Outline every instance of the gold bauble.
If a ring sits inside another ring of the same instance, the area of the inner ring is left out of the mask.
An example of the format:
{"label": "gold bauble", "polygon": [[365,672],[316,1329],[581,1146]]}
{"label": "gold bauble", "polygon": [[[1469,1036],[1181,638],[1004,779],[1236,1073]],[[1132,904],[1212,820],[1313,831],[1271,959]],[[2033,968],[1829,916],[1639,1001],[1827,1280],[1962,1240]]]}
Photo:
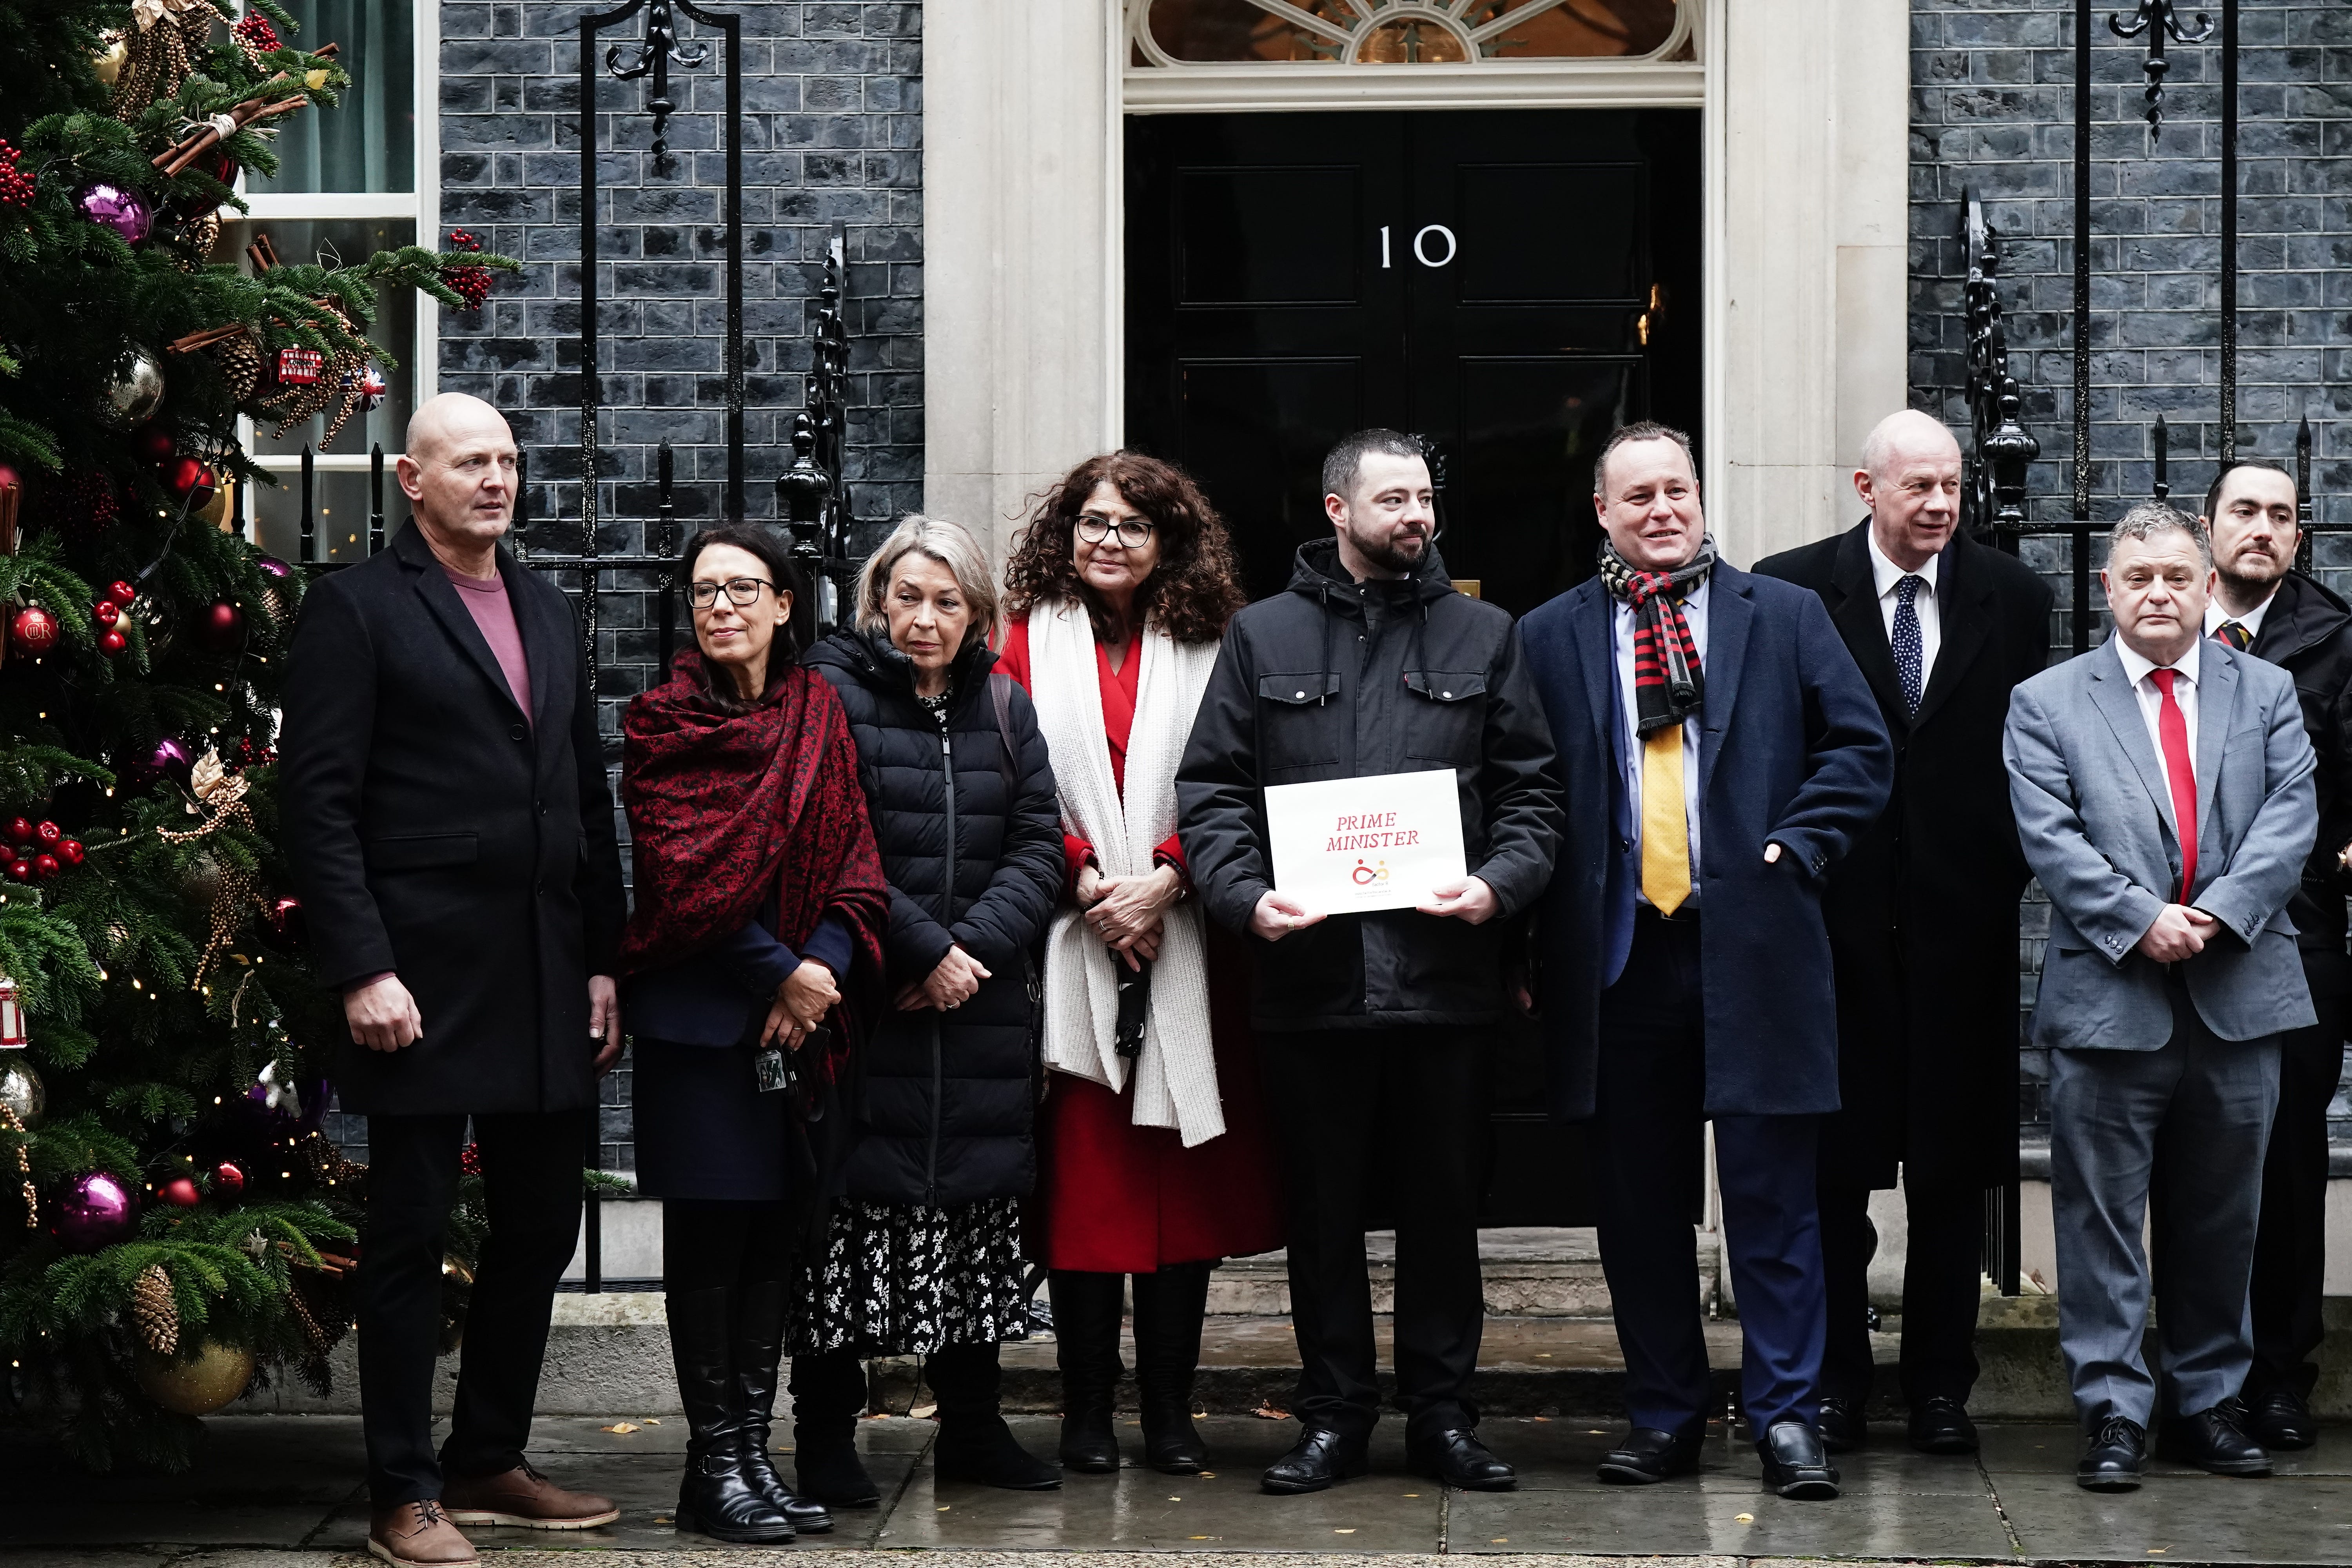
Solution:
{"label": "gold bauble", "polygon": [[41,1080],[21,1050],[0,1051],[0,1105],[5,1105],[25,1127],[34,1126],[40,1119],[46,1105],[46,1091]]}
{"label": "gold bauble", "polygon": [[216,903],[226,889],[226,880],[224,868],[211,853],[200,852],[181,875],[180,890],[184,898],[199,909],[209,910]]}
{"label": "gold bauble", "polygon": [[181,1359],[160,1355],[142,1348],[135,1353],[134,1373],[138,1384],[152,1401],[167,1410],[194,1417],[221,1410],[242,1394],[254,1377],[257,1359],[250,1350],[207,1341],[190,1358]]}
{"label": "gold bauble", "polygon": [[224,532],[230,531],[230,517],[235,496],[234,481],[223,480],[215,485],[213,496],[203,508],[193,513],[196,521]]}
{"label": "gold bauble", "polygon": [[101,84],[110,89],[114,87],[128,58],[129,44],[127,37],[119,34],[105,35],[105,45],[100,53],[93,57],[93,69]]}

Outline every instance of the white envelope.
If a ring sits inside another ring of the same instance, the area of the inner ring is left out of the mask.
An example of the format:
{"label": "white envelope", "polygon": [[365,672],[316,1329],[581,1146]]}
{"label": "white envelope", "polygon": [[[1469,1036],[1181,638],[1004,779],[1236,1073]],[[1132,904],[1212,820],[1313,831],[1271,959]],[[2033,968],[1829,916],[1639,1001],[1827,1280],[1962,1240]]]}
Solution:
{"label": "white envelope", "polygon": [[1313,912],[1333,914],[1414,907],[1429,899],[1434,887],[1466,877],[1459,795],[1454,771],[1441,769],[1266,787],[1264,792],[1276,890]]}

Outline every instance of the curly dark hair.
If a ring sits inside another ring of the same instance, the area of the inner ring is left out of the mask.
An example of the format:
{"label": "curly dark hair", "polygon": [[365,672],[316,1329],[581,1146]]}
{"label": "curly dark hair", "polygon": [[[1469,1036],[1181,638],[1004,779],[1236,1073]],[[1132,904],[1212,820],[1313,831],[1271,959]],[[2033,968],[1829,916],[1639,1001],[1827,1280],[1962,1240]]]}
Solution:
{"label": "curly dark hair", "polygon": [[1037,605],[1074,600],[1086,605],[1097,636],[1112,631],[1106,607],[1078,576],[1074,555],[1075,523],[1097,484],[1108,481],[1130,506],[1154,524],[1160,551],[1159,563],[1136,596],[1138,620],[1154,622],[1180,643],[1219,641],[1228,619],[1246,603],[1230,536],[1220,516],[1192,479],[1174,464],[1139,453],[1122,450],[1093,457],[1076,466],[1043,497],[1018,537],[1004,572],[1007,616],[1018,618]]}

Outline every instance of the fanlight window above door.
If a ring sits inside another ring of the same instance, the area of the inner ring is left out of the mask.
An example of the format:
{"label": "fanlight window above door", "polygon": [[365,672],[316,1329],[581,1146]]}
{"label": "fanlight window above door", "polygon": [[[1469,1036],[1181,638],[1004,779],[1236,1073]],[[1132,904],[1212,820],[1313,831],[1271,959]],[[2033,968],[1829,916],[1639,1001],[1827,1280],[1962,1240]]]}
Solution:
{"label": "fanlight window above door", "polygon": [[1692,59],[1690,0],[1129,0],[1130,64],[1137,67],[1264,62],[1349,65],[1465,64],[1553,58]]}

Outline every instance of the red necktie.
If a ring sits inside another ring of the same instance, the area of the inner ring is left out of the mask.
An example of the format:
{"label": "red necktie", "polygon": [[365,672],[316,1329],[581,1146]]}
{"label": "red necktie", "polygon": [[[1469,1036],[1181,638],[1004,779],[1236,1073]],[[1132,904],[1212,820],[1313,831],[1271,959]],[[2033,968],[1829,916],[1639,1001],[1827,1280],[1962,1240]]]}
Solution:
{"label": "red necktie", "polygon": [[2182,874],[2179,901],[2187,905],[2193,892],[2198,861],[2197,816],[2197,787],[2190,759],[2185,717],[2173,694],[2177,671],[2161,668],[2149,672],[2161,695],[2158,729],[2166,770],[2170,788],[2182,858]]}

